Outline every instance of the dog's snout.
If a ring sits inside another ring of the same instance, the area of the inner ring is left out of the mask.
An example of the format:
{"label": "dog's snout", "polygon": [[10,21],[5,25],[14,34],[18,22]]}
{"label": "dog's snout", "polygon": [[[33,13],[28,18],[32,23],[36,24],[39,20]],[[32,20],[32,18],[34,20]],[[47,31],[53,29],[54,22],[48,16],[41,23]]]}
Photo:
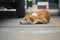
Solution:
{"label": "dog's snout", "polygon": [[22,24],[21,20],[19,23]]}

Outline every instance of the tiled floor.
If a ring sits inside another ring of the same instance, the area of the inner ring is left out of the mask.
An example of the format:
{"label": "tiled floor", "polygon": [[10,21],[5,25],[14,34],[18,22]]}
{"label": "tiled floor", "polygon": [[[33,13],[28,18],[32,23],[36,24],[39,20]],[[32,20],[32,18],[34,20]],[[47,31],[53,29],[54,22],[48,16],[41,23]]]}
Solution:
{"label": "tiled floor", "polygon": [[60,29],[56,26],[58,25],[54,25],[58,23],[55,22],[60,22],[59,19],[60,21],[60,17],[52,17],[50,21],[50,23],[46,24],[42,24],[30,25],[31,24],[26,25],[28,24],[24,25],[19,24],[19,20],[20,22],[21,18],[8,19],[0,20],[0,40],[60,40]]}

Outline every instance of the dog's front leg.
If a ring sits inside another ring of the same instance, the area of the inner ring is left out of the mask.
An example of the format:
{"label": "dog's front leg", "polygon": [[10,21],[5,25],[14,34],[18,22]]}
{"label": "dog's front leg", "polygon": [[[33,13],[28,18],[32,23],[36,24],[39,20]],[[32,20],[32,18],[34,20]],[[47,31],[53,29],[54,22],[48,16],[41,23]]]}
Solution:
{"label": "dog's front leg", "polygon": [[35,24],[39,22],[38,20],[33,21],[35,22],[31,22],[31,24]]}

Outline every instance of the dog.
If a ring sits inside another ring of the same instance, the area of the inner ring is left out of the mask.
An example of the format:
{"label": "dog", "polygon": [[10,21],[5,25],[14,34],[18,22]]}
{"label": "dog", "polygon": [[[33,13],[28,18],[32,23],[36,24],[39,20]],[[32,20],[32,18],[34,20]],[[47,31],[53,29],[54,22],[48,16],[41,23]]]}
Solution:
{"label": "dog", "polygon": [[25,16],[21,22],[20,20],[20,24],[37,24],[37,23],[41,24],[45,24],[49,23],[51,16],[50,18],[50,13],[48,11],[44,10],[39,10],[38,12],[30,14]]}

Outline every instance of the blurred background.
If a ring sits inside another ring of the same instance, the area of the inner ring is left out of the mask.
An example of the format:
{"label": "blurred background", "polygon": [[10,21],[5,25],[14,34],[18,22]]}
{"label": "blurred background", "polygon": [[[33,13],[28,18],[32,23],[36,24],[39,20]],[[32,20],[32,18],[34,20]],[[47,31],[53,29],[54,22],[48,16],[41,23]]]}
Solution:
{"label": "blurred background", "polygon": [[[34,11],[34,12],[41,9],[45,9],[47,5],[49,6],[49,10],[51,13],[49,14],[54,15],[58,15],[59,4],[59,0],[22,0],[24,1],[18,0],[0,0],[0,16],[4,18],[11,18],[9,17],[14,18],[18,17],[16,18],[25,17],[23,16],[27,13],[33,12]],[[34,9],[36,10],[32,10],[33,9]],[[18,12],[17,13],[17,11],[18,11]]]}

